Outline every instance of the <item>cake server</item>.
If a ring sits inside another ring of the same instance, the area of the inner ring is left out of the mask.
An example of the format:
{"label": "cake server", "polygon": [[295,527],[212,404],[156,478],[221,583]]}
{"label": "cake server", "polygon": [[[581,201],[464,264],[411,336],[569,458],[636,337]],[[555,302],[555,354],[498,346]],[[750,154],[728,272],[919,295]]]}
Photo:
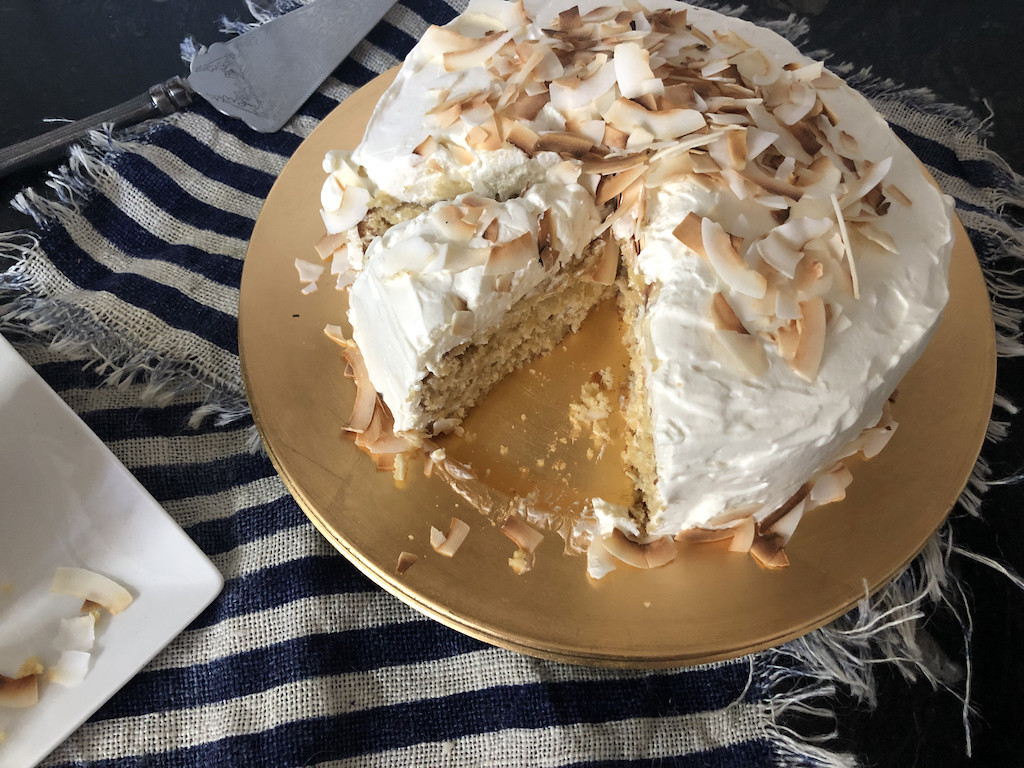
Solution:
{"label": "cake server", "polygon": [[0,150],[0,177],[27,166],[58,158],[67,145],[82,140],[89,131],[108,124],[118,128],[172,113],[190,105],[198,95],[224,114],[240,119],[259,132],[276,132],[389,10],[395,0],[317,0],[225,42],[217,42],[195,54],[188,77],[175,76],[127,102]]}

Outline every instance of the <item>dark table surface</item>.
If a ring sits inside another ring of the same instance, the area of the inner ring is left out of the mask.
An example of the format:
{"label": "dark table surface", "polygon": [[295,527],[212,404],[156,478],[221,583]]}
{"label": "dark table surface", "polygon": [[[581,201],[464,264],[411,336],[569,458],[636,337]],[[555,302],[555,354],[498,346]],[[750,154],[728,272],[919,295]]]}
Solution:
{"label": "dark table surface", "polygon": [[[187,71],[178,54],[179,43],[189,35],[205,45],[225,38],[219,30],[219,17],[249,20],[243,0],[191,0],[182,4],[157,0],[0,0],[0,147],[25,139],[49,129],[48,118],[80,118],[140,94],[153,84]],[[1018,38],[1024,18],[1023,0],[991,0],[983,5],[949,0],[749,0],[747,18],[779,18],[794,12],[810,19],[807,52],[824,48],[835,53],[834,60],[871,67],[876,75],[933,91],[939,100],[963,105],[988,122],[992,133],[987,142],[1019,172],[1024,170],[1024,142],[1019,137],[1024,118],[1024,93],[1018,74],[1024,67],[1024,47]],[[959,559],[955,566],[970,587],[974,618],[973,651],[974,759],[966,759],[960,704],[951,694],[933,691],[926,683],[910,684],[880,668],[880,706],[872,712],[852,706],[841,711],[838,724],[841,746],[864,757],[871,766],[1018,766],[1024,764],[1024,735],[1016,699],[1024,689],[1024,665],[1016,651],[1024,632],[1024,593],[987,567]],[[958,542],[1024,572],[1024,523],[1019,519],[1024,493],[1011,487],[991,491],[980,519],[959,519],[955,528]],[[45,182],[45,169],[36,168],[0,180],[0,232],[31,226],[31,222],[6,204],[21,188]],[[1017,436],[1003,444],[995,470],[1010,475],[1024,462],[1024,426],[1018,425]],[[1024,363],[1004,360],[1000,370],[1002,392],[1024,405]],[[953,658],[962,656],[960,630],[941,616],[930,631]]]}

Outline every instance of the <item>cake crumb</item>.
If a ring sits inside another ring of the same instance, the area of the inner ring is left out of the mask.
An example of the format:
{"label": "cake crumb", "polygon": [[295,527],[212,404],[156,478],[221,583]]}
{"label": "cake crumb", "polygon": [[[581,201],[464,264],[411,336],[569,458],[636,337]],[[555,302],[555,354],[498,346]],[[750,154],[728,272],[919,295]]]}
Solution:
{"label": "cake crumb", "polygon": [[442,753],[445,757],[451,755],[454,750],[455,746],[455,741],[451,740],[447,740],[442,743]]}
{"label": "cake crumb", "polygon": [[522,422],[526,422],[527,420],[527,416],[525,413],[521,413],[520,415],[520,419]]}
{"label": "cake crumb", "polygon": [[529,561],[529,556],[527,552],[519,547],[508,561],[510,568],[518,575],[522,575],[526,573],[531,569],[531,565]]}
{"label": "cake crumb", "polygon": [[[590,381],[581,386],[580,400],[569,404],[569,414],[573,440],[577,439],[589,427],[591,438],[597,451],[596,455],[599,459],[612,438],[611,430],[608,421],[614,410],[609,393],[615,388],[615,381],[610,369],[606,368],[593,374]],[[587,457],[593,459],[592,451],[588,450]]]}
{"label": "cake crumb", "polygon": [[392,471],[394,482],[397,487],[404,487],[406,479],[408,474],[409,462],[408,456],[404,453],[395,454],[394,462],[394,466]]}
{"label": "cake crumb", "polygon": [[545,465],[545,459],[541,458],[536,460],[536,465],[539,469],[544,467]]}
{"label": "cake crumb", "polygon": [[643,601],[643,603],[642,604],[644,608],[650,608],[651,606],[651,601]]}
{"label": "cake crumb", "polygon": [[509,451],[508,447],[504,445],[499,445],[499,451],[500,455],[504,456],[508,455]]}

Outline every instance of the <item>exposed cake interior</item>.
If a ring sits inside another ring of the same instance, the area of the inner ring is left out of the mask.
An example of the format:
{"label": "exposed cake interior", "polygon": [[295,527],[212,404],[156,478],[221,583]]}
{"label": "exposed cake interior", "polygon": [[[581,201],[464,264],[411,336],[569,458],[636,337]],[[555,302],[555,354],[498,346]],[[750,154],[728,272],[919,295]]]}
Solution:
{"label": "exposed cake interior", "polygon": [[580,257],[537,289],[514,304],[499,325],[479,331],[472,339],[446,352],[419,385],[419,407],[431,425],[430,434],[450,432],[465,416],[499,381],[531,360],[554,349],[569,333],[575,332],[594,306],[610,293],[610,286],[590,280],[583,274],[591,271],[605,245],[603,241],[594,241]]}

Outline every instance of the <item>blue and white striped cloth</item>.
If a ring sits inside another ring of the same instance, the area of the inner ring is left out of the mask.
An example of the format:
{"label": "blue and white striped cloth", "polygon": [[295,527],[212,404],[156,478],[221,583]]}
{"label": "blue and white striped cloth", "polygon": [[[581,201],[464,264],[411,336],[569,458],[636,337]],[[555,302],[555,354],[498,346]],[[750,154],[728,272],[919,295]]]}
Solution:
{"label": "blue and white striped cloth", "polygon": [[[826,705],[834,685],[851,682],[814,664],[835,644],[868,658],[887,654],[863,617],[891,607],[934,580],[937,545],[898,584],[844,620],[847,634],[819,632],[782,650],[690,669],[648,672],[598,670],[542,661],[485,645],[425,618],[373,585],[330,547],[293,502],[266,457],[251,450],[252,421],[247,416],[237,356],[236,307],[247,238],[275,178],[305,136],[346,96],[401,59],[430,23],[445,23],[465,5],[459,0],[410,0],[396,6],[281,132],[261,135],[201,104],[130,134],[100,137],[53,178],[54,194],[25,193],[16,203],[35,218],[34,230],[0,235],[0,252],[18,261],[0,280],[0,329],[99,435],[218,566],[227,581],[223,593],[195,622],[46,761],[51,766],[166,766],[170,767],[362,765],[526,766],[649,765],[701,766],[848,765],[852,759],[803,740],[785,728],[788,714]],[[953,197],[991,279],[1004,354],[1020,354],[1017,287],[1002,277],[1021,257],[1021,235],[996,213],[1010,195],[1022,196],[1021,182],[981,147],[966,116],[911,94],[864,81],[876,104]],[[967,500],[973,507],[986,477],[982,462]],[[870,685],[870,664],[846,674]]]}

